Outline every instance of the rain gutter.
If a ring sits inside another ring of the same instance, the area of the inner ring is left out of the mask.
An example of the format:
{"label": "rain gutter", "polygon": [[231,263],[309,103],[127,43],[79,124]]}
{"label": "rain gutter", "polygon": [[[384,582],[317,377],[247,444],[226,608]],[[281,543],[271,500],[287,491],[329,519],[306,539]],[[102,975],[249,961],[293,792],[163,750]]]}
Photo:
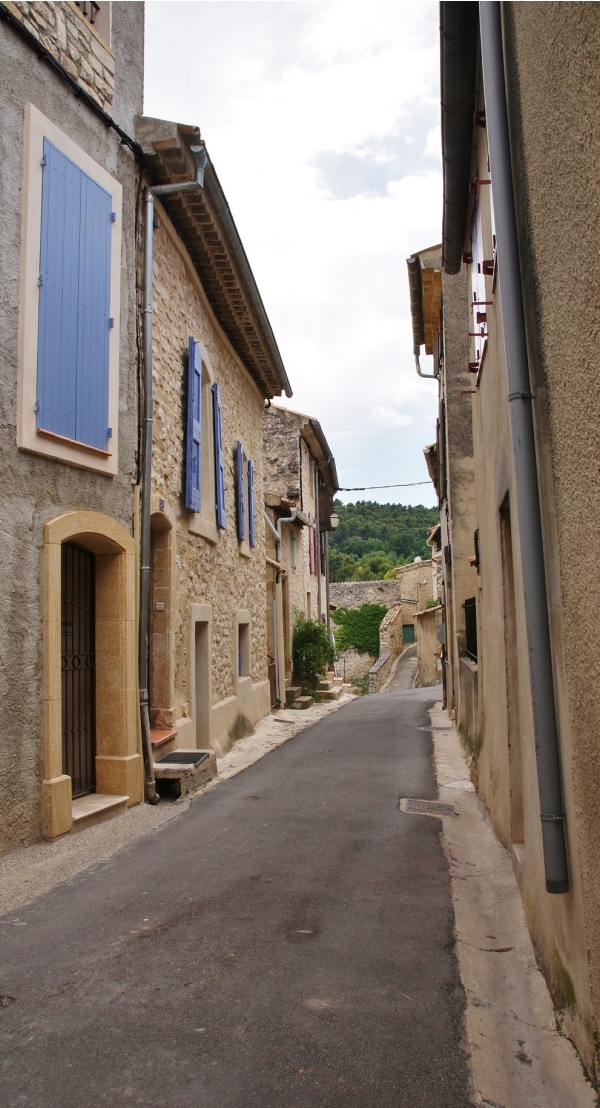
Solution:
{"label": "rain gutter", "polygon": [[445,2],[440,4],[442,149],[443,171],[443,269],[449,275],[457,274],[460,270],[467,219],[473,139],[473,126],[476,92],[478,24],[478,4],[470,2]]}
{"label": "rain gutter", "polygon": [[437,379],[440,371],[430,374],[424,373],[420,366],[420,350],[425,341],[425,335],[422,298],[422,287],[421,264],[418,257],[409,257],[407,262],[409,285],[411,315],[413,334],[413,350],[416,372],[422,378]]}

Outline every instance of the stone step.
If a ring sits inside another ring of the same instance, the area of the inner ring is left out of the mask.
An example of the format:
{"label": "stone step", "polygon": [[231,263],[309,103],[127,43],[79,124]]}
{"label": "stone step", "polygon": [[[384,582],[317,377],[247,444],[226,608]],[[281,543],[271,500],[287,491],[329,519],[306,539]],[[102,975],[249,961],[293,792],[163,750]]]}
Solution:
{"label": "stone step", "polygon": [[304,710],[309,708],[313,706],[314,702],[313,697],[307,695],[303,695],[296,698],[294,702],[289,706],[293,709],[298,710]]}
{"label": "stone step", "polygon": [[301,695],[302,691],[301,687],[297,686],[290,686],[286,688],[286,705],[291,706],[296,699]]}
{"label": "stone step", "polygon": [[123,795],[91,793],[84,796],[73,798],[72,806],[73,831],[78,831],[105,821],[126,811],[129,796]]}
{"label": "stone step", "polygon": [[154,764],[168,753],[172,752],[176,748],[177,733],[177,729],[164,729],[152,728],[150,732],[151,745]]}
{"label": "stone step", "polygon": [[[176,794],[180,797],[193,793],[213,778],[216,774],[216,756],[214,750],[176,750],[154,765],[154,773],[159,793],[172,796]],[[198,760],[198,755],[203,756]]]}
{"label": "stone step", "polygon": [[319,691],[319,696],[321,700],[337,701],[341,695],[343,690],[341,686],[335,686],[323,691]]}
{"label": "stone step", "polygon": [[339,686],[341,687],[343,683],[343,677],[334,676],[333,681],[333,686]]}
{"label": "stone step", "polygon": [[331,687],[331,683],[328,679],[324,679],[319,681],[318,686],[318,692],[324,692],[328,691]]}

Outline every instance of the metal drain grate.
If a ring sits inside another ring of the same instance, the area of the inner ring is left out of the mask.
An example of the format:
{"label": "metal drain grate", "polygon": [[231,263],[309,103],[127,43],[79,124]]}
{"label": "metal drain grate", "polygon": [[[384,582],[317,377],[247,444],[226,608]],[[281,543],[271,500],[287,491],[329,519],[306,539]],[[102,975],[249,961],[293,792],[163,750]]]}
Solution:
{"label": "metal drain grate", "polygon": [[198,765],[208,758],[209,754],[205,752],[175,751],[160,759],[157,764],[163,765],[174,764],[185,764]]}
{"label": "metal drain grate", "polygon": [[455,815],[454,806],[437,801],[432,801],[408,798],[405,798],[400,801],[400,808],[405,812],[415,814],[419,814],[439,816],[446,816]]}

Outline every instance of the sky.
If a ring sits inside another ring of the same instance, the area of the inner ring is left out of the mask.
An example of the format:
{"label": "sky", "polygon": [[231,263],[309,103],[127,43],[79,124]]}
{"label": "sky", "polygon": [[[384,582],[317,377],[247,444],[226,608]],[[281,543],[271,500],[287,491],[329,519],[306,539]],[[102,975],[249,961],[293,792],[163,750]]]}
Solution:
{"label": "sky", "polygon": [[[428,482],[414,487],[378,488],[339,494],[345,502],[365,500],[434,506],[437,502],[424,465],[423,448],[435,438],[437,383],[418,378],[414,368],[406,259],[415,251],[437,244],[441,237],[442,191],[439,127],[439,40],[437,3],[318,0],[183,0],[146,3],[145,114],[199,126],[239,231],[293,389],[293,398],[275,401],[318,418],[336,461],[339,483],[344,488]],[[430,360],[422,356],[422,369],[431,372]]]}

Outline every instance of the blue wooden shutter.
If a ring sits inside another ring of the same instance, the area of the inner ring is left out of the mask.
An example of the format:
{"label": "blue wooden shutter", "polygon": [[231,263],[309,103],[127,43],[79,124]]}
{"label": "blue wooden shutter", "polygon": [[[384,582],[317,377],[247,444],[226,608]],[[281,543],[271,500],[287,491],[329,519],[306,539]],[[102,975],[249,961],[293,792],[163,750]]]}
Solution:
{"label": "blue wooden shutter", "polygon": [[239,541],[243,541],[246,536],[245,507],[244,484],[245,472],[243,450],[242,442],[238,441],[236,447],[236,497],[237,519],[237,534]]}
{"label": "blue wooden shutter", "polygon": [[106,451],[108,443],[108,392],[110,304],[111,196],[48,141],[44,139],[40,260],[40,289],[38,327],[37,397],[37,427]]}
{"label": "blue wooden shutter", "polygon": [[220,397],[220,389],[218,383],[214,383],[212,387],[213,399],[213,419],[215,462],[216,508],[217,526],[222,529],[226,528],[227,524],[225,498],[225,485],[224,460],[222,438],[222,427]]}
{"label": "blue wooden shutter", "polygon": [[248,460],[248,506],[249,528],[249,540],[251,548],[256,546],[255,506],[254,468],[253,460]]}
{"label": "blue wooden shutter", "polygon": [[199,344],[190,336],[189,343],[187,410],[186,433],[186,462],[185,507],[192,511],[200,511],[201,503],[201,409],[202,387],[202,358]]}

